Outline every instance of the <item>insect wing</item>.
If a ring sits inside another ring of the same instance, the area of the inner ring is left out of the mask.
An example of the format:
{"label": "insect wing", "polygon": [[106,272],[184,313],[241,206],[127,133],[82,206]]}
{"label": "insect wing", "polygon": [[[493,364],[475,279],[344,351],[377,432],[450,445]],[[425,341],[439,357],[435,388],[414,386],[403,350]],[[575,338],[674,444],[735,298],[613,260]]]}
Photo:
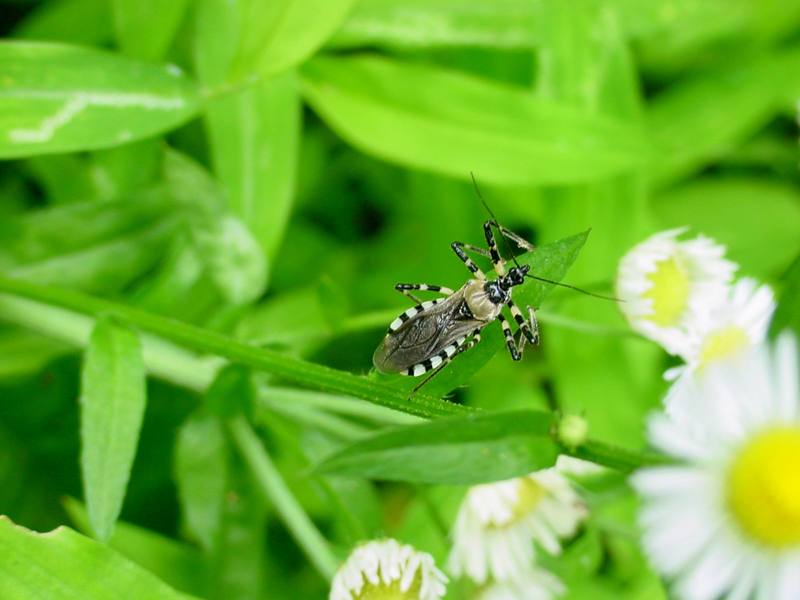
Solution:
{"label": "insect wing", "polygon": [[373,355],[373,363],[378,370],[385,373],[396,373],[405,371],[410,367],[432,357],[459,338],[467,335],[476,329],[482,327],[484,323],[475,319],[464,300],[463,294],[459,291],[449,297],[444,301],[416,314],[395,331],[389,331]]}

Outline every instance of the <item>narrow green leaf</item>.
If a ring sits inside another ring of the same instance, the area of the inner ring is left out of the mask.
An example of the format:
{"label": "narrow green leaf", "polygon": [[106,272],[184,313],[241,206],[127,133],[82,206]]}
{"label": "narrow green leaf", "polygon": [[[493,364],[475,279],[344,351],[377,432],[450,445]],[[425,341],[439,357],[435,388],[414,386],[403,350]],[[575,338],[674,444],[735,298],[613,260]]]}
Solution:
{"label": "narrow green leaf", "polygon": [[[108,542],[108,546],[178,590],[188,593],[202,595],[207,583],[204,576],[206,571],[205,561],[197,548],[186,543],[177,541],[155,532],[120,520],[116,526],[113,534]],[[91,528],[85,507],[75,499],[67,497],[63,501],[64,509],[79,531],[87,535],[91,535]]]}
{"label": "narrow green leaf", "polygon": [[124,53],[131,57],[155,62],[163,59],[186,11],[188,0],[172,0],[168,2],[159,2],[159,0],[112,0],[114,22],[118,44]]}
{"label": "narrow green leaf", "polygon": [[[59,307],[83,314],[97,315],[104,314],[113,315],[144,330],[192,349],[226,358],[234,362],[269,373],[304,386],[363,399],[387,408],[428,418],[451,414],[462,414],[472,411],[469,407],[439,400],[422,390],[410,398],[406,392],[396,386],[378,382],[343,371],[299,359],[274,351],[245,344],[231,337],[137,308],[96,297],[50,286],[44,286],[5,276],[0,271],[0,291],[50,305],[40,308],[40,313],[57,313],[63,320],[63,311],[49,311],[45,308]],[[208,370],[217,367],[214,363],[206,363],[198,371],[197,362],[161,345],[162,356],[181,372],[177,381],[202,389],[208,384]],[[30,309],[26,302],[3,302],[3,311],[12,313],[14,320],[34,329],[38,329],[29,317]],[[153,364],[153,371],[160,370],[161,365]],[[84,322],[70,317],[70,321]]]}
{"label": "narrow green leaf", "polygon": [[164,168],[169,187],[174,198],[187,209],[187,221],[194,245],[211,278],[221,293],[232,303],[237,304],[255,300],[263,291],[266,283],[267,265],[262,249],[248,228],[226,208],[225,198],[208,172],[189,158],[173,150],[168,150],[165,155]]}
{"label": "narrow green leaf", "polygon": [[469,0],[407,0],[402,3],[391,0],[361,0],[329,42],[329,47],[340,48],[364,47],[413,48],[463,46],[514,49],[530,49],[537,43],[539,3],[528,0],[495,0],[490,3],[476,3]]}
{"label": "narrow green leaf", "polygon": [[[423,389],[429,394],[442,395],[459,386],[464,384],[494,356],[505,344],[501,328],[497,322],[485,327],[481,334],[481,341],[477,346],[461,355],[431,380]],[[561,281],[572,264],[576,259],[590,232],[587,231],[540,247],[532,252],[516,257],[519,263],[531,266],[531,274],[555,281]],[[528,304],[535,309],[541,307],[544,300],[554,286],[550,284],[532,280],[514,290],[514,301],[524,310]]]}
{"label": "narrow green leaf", "polygon": [[48,533],[37,533],[14,524],[5,517],[0,516],[0,575],[0,597],[17,600],[39,600],[45,592],[48,600],[105,600],[112,598],[123,600],[140,600],[144,598],[163,600],[187,600],[191,597],[176,591],[147,571],[124,558],[116,552],[65,527],[60,527]]}
{"label": "narrow green leaf", "polygon": [[549,436],[556,419],[551,414],[533,411],[510,412],[447,418],[424,424],[397,428],[357,442],[334,454],[318,465],[317,470],[323,473],[396,481],[444,484],[472,484],[507,479],[550,466],[554,463],[558,452],[557,445]]}
{"label": "narrow green leaf", "polygon": [[303,69],[303,89],[305,97],[317,113],[346,140],[362,150],[392,162],[466,179],[471,171],[479,169],[483,181],[504,184],[561,184],[592,180],[641,167],[647,159],[649,151],[640,130],[636,125],[536,98],[526,90],[434,67],[376,57],[320,58],[309,62]]}
{"label": "narrow green leaf", "polygon": [[135,332],[102,316],[97,322],[87,349],[82,372],[81,407],[81,468],[89,517],[95,536],[102,541],[108,540],[121,509],[135,455],[146,402],[146,375],[139,341]]}
{"label": "narrow green leaf", "polygon": [[259,0],[242,0],[240,17],[241,29],[236,57],[233,63],[231,79],[235,81],[253,75],[272,76],[299,64],[313,54],[338,27],[356,0],[281,0],[277,2],[263,2]]}
{"label": "narrow green leaf", "polygon": [[206,413],[196,413],[183,423],[177,435],[174,458],[174,473],[185,526],[188,531],[208,553],[212,549],[219,530],[227,482],[227,445],[221,424],[216,416]]}
{"label": "narrow green leaf", "polygon": [[104,148],[151,136],[173,128],[191,118],[198,111],[199,101],[194,84],[174,67],[163,67],[131,60],[105,52],[61,44],[0,41],[0,158],[13,158],[39,154]]}
{"label": "narrow green leaf", "polygon": [[783,289],[780,295],[777,308],[770,326],[770,336],[775,337],[785,330],[792,330],[800,340],[800,253],[798,255],[783,278]]}
{"label": "narrow green leaf", "polygon": [[[261,245],[270,263],[274,260],[286,226],[294,196],[301,121],[301,109],[297,78],[293,70],[271,79],[262,80],[240,91],[213,99],[207,106],[205,116],[209,134],[214,169],[227,193],[228,206],[247,226]],[[237,11],[241,5],[220,0],[203,0],[198,9],[196,27],[195,60],[200,79],[207,87],[223,83],[237,38]]]}

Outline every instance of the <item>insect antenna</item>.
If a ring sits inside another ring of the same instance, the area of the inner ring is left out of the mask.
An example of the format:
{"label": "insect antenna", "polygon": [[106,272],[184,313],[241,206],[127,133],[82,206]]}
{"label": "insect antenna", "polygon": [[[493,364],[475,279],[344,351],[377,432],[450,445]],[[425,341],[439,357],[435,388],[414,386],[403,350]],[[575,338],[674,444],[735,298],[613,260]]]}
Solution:
{"label": "insect antenna", "polygon": [[568,288],[593,297],[618,302],[624,302],[623,299],[618,298],[595,293],[589,291],[573,285],[555,281],[528,273],[525,276],[539,281],[562,287]]}
{"label": "insect antenna", "polygon": [[[483,197],[478,186],[474,173],[470,171],[472,182],[477,196],[490,216],[494,225],[500,230],[500,226],[495,215]],[[500,236],[504,245],[506,250],[517,268],[521,268],[505,236],[501,234]]]}

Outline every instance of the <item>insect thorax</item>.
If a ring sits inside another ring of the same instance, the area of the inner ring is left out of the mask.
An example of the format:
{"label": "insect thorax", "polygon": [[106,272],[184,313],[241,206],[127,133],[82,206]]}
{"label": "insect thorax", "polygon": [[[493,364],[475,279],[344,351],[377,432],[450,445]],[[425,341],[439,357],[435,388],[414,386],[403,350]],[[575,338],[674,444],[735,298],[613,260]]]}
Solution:
{"label": "insect thorax", "polygon": [[[473,279],[466,283],[463,289],[463,296],[469,308],[477,320],[488,322],[494,320],[500,312],[502,305],[506,299],[510,298],[510,290],[502,292],[505,298],[499,303],[493,300],[486,288],[487,282],[476,279]],[[495,300],[501,299],[497,296]]]}

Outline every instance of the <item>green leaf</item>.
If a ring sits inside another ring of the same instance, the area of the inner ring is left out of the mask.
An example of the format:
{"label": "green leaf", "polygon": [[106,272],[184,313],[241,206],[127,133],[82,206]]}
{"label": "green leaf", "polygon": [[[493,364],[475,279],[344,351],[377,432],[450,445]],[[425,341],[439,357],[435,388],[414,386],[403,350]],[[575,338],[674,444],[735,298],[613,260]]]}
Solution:
{"label": "green leaf", "polygon": [[106,0],[56,0],[35,5],[16,26],[12,37],[29,40],[74,43],[88,46],[95,45],[106,45],[112,40],[113,34],[112,18],[110,3]]}
{"label": "green leaf", "polygon": [[775,337],[785,330],[792,330],[800,340],[800,255],[799,253],[783,278],[783,289],[779,297],[778,304],[770,326],[770,336]]}
{"label": "green leaf", "polygon": [[106,293],[119,291],[150,270],[161,259],[169,237],[175,230],[175,225],[166,212],[162,193],[133,194],[120,202],[90,202],[29,212],[7,220],[10,233],[0,232],[0,262],[15,276],[40,283],[67,285],[87,290]]}
{"label": "green leaf", "polygon": [[684,185],[672,188],[653,199],[650,204],[663,229],[690,225],[693,232],[707,235],[726,245],[728,257],[741,265],[745,274],[757,275],[766,279],[785,270],[800,248],[800,193],[795,185],[764,177],[714,177],[696,178]]}
{"label": "green leaf", "polygon": [[649,124],[660,159],[655,164],[654,180],[657,185],[663,186],[685,177],[700,168],[723,157],[733,148],[760,128],[784,106],[789,97],[797,97],[800,93],[800,71],[796,67],[800,59],[800,49],[794,47],[785,51],[755,58],[737,58],[727,61],[724,65],[678,82],[654,98],[648,108]]}
{"label": "green leaf", "polygon": [[183,423],[176,438],[174,461],[175,480],[182,509],[182,515],[186,528],[207,552],[212,549],[219,530],[227,482],[227,445],[221,424],[216,416],[205,413],[196,413]]}
{"label": "green leaf", "polygon": [[131,60],[105,52],[61,44],[0,41],[0,158],[14,158],[39,154],[104,148],[151,136],[172,129],[192,117],[198,111],[199,101],[194,85],[174,67],[162,67]]}
{"label": "green leaf", "polygon": [[529,91],[434,67],[376,57],[320,58],[309,62],[303,69],[303,92],[311,107],[344,139],[361,150],[403,165],[466,179],[477,168],[483,181],[504,184],[561,184],[591,180],[642,167],[650,152],[638,127],[622,121],[535,98]]}
{"label": "green leaf", "polygon": [[[108,546],[178,590],[188,593],[202,595],[205,589],[206,582],[204,577],[206,566],[204,559],[196,548],[152,531],[120,520],[116,526],[113,534],[108,542]],[[81,532],[90,535],[91,529],[85,507],[75,499],[67,497],[63,501],[64,508],[72,521]]]}
{"label": "green leaf", "polygon": [[299,64],[313,54],[338,27],[356,0],[282,0],[275,2],[263,2],[259,0],[243,0],[241,5],[239,42],[236,57],[233,63],[231,80],[239,80],[254,74],[262,76],[272,76]]}
{"label": "green leaf", "polygon": [[[297,78],[293,71],[277,77],[257,82],[243,90],[213,99],[207,106],[205,114],[214,169],[227,193],[228,206],[248,227],[262,246],[269,262],[274,260],[287,223],[294,195],[301,123],[301,109]],[[237,10],[240,5],[219,0],[203,0],[198,10],[196,26],[195,60],[200,79],[207,87],[223,83],[237,38]]]}
{"label": "green leaf", "polygon": [[237,304],[252,301],[262,293],[266,283],[267,265],[262,249],[245,224],[225,208],[227,202],[208,172],[189,158],[173,150],[168,150],[165,155],[164,168],[169,187],[174,198],[187,209],[187,220],[194,245],[210,276],[220,292],[232,303]]}
{"label": "green leaf", "polygon": [[394,429],[357,442],[334,454],[318,465],[317,470],[323,473],[405,482],[448,484],[473,484],[506,479],[526,474],[535,470],[551,466],[555,461],[558,451],[549,434],[556,420],[552,414],[533,411],[516,411],[501,413],[439,419],[435,422]]}
{"label": "green leaf", "polygon": [[41,534],[16,525],[5,517],[0,516],[0,563],[4,567],[0,575],[0,597],[18,600],[37,600],[45,596],[50,600],[106,600],[110,598],[136,600],[147,598],[162,600],[187,600],[192,597],[177,592],[145,570],[124,558],[116,552],[65,527],[60,527],[50,532]]}
{"label": "green leaf", "polygon": [[146,403],[146,375],[139,341],[135,332],[102,316],[93,330],[83,365],[81,391],[81,468],[89,517],[95,536],[102,541],[108,540],[121,509],[135,455]]}
{"label": "green leaf", "polygon": [[173,0],[166,3],[155,0],[112,0],[114,21],[118,44],[124,53],[131,57],[155,62],[163,59],[186,11],[188,0]]}
{"label": "green leaf", "polygon": [[329,46],[336,48],[365,47],[414,48],[461,46],[515,49],[530,49],[536,45],[540,12],[540,3],[527,0],[495,0],[490,3],[476,3],[469,0],[405,0],[402,4],[392,0],[361,0],[329,42]]}
{"label": "green leaf", "polygon": [[[481,331],[481,342],[469,351],[461,355],[437,375],[423,388],[426,393],[440,396],[465,383],[493,357],[506,344],[499,323],[492,323]],[[587,231],[540,247],[532,252],[516,257],[519,263],[531,266],[531,274],[555,281],[561,281],[572,264],[576,259],[590,232]],[[541,307],[544,300],[554,286],[550,284],[532,280],[514,290],[514,301],[525,311],[525,306],[529,305],[536,309]]]}

